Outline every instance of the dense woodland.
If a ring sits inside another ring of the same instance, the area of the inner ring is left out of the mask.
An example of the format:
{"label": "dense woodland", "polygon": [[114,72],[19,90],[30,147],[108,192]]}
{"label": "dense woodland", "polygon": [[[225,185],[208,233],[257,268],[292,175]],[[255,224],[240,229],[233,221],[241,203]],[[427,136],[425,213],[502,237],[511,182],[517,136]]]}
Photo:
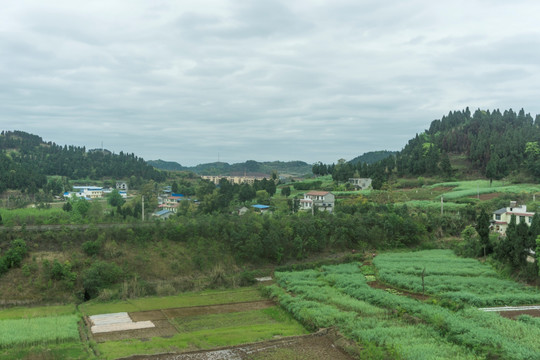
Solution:
{"label": "dense woodland", "polygon": [[51,142],[46,143],[38,136],[19,131],[2,131],[0,138],[0,194],[8,189],[15,189],[33,194],[47,185],[47,176],[54,175],[65,177],[72,180],[89,178],[94,179],[100,179],[106,177],[114,179],[127,179],[133,176],[145,180],[164,181],[167,175],[155,169],[142,159],[132,154],[112,154],[108,152],[99,150],[95,151],[87,151],[85,147],[67,146],[61,146]]}

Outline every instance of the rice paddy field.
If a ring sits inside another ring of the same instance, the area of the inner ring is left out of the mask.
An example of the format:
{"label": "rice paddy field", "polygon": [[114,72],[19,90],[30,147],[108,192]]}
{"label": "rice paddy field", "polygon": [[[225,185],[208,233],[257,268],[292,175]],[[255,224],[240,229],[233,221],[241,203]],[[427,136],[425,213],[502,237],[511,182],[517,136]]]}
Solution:
{"label": "rice paddy field", "polygon": [[[484,285],[494,284],[493,289],[501,299],[511,299],[514,295],[531,303],[539,291],[499,279],[491,268],[474,260],[456,258],[451,252],[427,251],[418,253],[383,254],[376,257],[374,264],[380,281],[383,272],[387,276],[396,269],[398,261],[403,261],[403,266],[417,277],[424,267],[423,259],[432,259],[432,276],[446,274],[437,287],[434,282],[428,297],[412,296],[390,286],[374,286],[375,281],[367,281],[365,273],[372,273],[372,267],[357,263],[321,267],[315,270],[275,273],[277,283],[269,287],[268,291],[281,305],[308,328],[335,326],[346,336],[364,347],[363,358],[448,359],[538,359],[540,355],[540,328],[536,319],[526,316],[511,320],[494,313],[484,312],[475,307],[468,298],[461,298],[457,304],[438,296],[446,293],[446,289],[440,287],[444,281],[450,281],[461,293],[475,286],[467,283],[467,279],[486,279]],[[475,295],[485,303],[494,301],[488,290],[481,290]],[[417,291],[418,287],[404,286],[407,290]]]}

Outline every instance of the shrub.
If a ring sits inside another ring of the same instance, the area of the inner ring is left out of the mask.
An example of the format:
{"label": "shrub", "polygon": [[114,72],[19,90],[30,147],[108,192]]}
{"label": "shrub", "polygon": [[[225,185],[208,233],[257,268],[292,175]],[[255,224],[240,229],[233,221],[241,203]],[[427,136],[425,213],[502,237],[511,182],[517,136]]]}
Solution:
{"label": "shrub", "polygon": [[89,268],[83,272],[83,286],[88,298],[95,298],[101,290],[121,281],[122,281],[123,275],[122,269],[117,264],[101,261],[97,261]]}

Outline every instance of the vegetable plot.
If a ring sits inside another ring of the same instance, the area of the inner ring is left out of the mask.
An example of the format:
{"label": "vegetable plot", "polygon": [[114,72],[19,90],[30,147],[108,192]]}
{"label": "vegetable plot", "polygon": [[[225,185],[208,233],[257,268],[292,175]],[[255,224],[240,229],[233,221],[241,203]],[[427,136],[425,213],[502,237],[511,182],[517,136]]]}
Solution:
{"label": "vegetable plot", "polygon": [[19,345],[26,346],[37,345],[49,343],[60,343],[79,340],[78,323],[79,317],[76,315],[65,315],[61,316],[0,320],[0,348],[6,348]]}
{"label": "vegetable plot", "polygon": [[424,285],[426,293],[456,302],[481,307],[511,305],[522,305],[540,303],[540,292],[533,288],[522,285],[512,281],[499,278],[498,274],[487,264],[483,264],[473,259],[459,258],[449,250],[430,250],[426,251],[399,253],[387,253],[378,255],[374,260],[378,273],[379,280],[401,289],[405,289],[413,292],[422,293],[422,273],[425,269]]}
{"label": "vegetable plot", "polygon": [[[540,328],[528,318],[518,321],[503,318],[496,314],[488,313],[469,307],[455,311],[445,308],[433,303],[425,303],[409,297],[397,295],[384,290],[371,288],[367,283],[358,263],[333,266],[324,266],[318,271],[288,272],[276,273],[277,284],[267,288],[271,295],[278,299],[281,305],[307,326],[313,328],[335,326],[349,338],[360,343],[367,357],[381,352],[388,357],[411,359],[477,359],[481,358],[536,359],[540,353]],[[455,268],[455,272],[468,271],[466,266],[462,271]],[[493,274],[485,269],[487,274]]]}

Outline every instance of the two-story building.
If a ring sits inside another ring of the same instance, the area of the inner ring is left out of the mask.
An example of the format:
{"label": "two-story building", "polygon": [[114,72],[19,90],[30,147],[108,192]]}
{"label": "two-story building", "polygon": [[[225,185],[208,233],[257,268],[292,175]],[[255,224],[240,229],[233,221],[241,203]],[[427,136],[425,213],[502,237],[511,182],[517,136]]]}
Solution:
{"label": "two-story building", "polygon": [[304,194],[304,199],[300,199],[300,210],[312,210],[313,212],[314,207],[318,208],[319,210],[324,211],[333,212],[334,207],[335,203],[335,196],[331,192],[325,191],[311,191]]}
{"label": "two-story building", "polygon": [[516,220],[516,224],[524,222],[529,226],[531,225],[534,212],[528,212],[526,205],[522,205],[518,206],[516,201],[511,201],[509,207],[502,208],[497,210],[493,212],[493,218],[491,221],[491,226],[492,230],[497,232],[503,235],[505,235],[507,227],[511,220],[511,215],[515,216]]}
{"label": "two-story building", "polygon": [[356,188],[360,190],[364,190],[369,188],[371,187],[372,179],[370,178],[349,178],[348,181],[351,184]]}

